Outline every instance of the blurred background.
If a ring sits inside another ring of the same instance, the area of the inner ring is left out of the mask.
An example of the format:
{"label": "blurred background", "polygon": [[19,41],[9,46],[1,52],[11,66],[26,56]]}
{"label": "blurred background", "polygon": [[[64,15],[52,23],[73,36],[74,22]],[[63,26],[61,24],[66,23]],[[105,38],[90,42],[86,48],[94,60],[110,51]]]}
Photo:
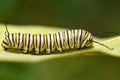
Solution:
{"label": "blurred background", "polygon": [[69,28],[84,28],[90,31],[91,32],[95,32],[99,31],[99,32],[103,31],[107,31],[120,32],[119,30],[120,22],[120,1],[116,0],[49,0],[51,1],[47,0],[0,0],[0,22],[2,23],[7,22],[10,24],[29,25],[38,25],[53,26]]}
{"label": "blurred background", "polygon": [[[4,24],[6,22],[13,25],[35,25],[52,26],[65,28],[69,29],[78,28],[83,28],[91,32],[120,32],[120,1],[118,0],[0,0],[0,23]],[[0,63],[0,80],[120,80],[120,59],[106,56],[81,56],[79,57],[75,57],[64,59],[58,59],[47,61],[40,63],[29,64],[23,63],[3,63],[5,62]],[[106,37],[106,35],[102,35],[102,37]]]}

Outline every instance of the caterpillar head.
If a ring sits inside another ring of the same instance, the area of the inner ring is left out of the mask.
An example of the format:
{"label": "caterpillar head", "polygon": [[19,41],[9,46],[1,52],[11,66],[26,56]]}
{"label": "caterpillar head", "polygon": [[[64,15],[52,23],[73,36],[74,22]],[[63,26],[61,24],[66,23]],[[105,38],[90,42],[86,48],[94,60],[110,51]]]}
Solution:
{"label": "caterpillar head", "polygon": [[91,47],[93,45],[93,41],[92,43],[93,39],[93,35],[92,37],[90,33],[89,32],[87,39],[86,40],[85,47]]}
{"label": "caterpillar head", "polygon": [[8,48],[12,48],[11,47],[9,36],[10,34],[7,28],[7,24],[4,26],[6,27],[5,36],[4,40],[2,41],[1,45],[6,51]]}
{"label": "caterpillar head", "polygon": [[90,32],[89,35],[86,41],[85,46],[86,47],[90,47],[94,44],[92,43],[96,43],[99,44],[111,50],[115,49],[113,48],[111,48],[106,45],[103,44],[97,41],[95,41],[93,40],[93,36],[91,36]]}
{"label": "caterpillar head", "polygon": [[8,48],[11,48],[10,42],[7,35],[6,36],[2,42],[1,45],[6,51]]}

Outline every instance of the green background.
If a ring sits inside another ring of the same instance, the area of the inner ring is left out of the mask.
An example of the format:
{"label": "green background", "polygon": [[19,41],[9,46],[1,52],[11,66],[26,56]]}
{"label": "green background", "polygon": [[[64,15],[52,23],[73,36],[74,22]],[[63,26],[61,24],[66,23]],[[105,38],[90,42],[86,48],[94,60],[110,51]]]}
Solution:
{"label": "green background", "polygon": [[[120,24],[120,1],[116,0],[0,0],[0,23],[7,23],[15,25],[36,25],[55,26],[69,29],[70,28],[83,28],[93,33],[96,32],[106,32],[110,31],[115,32],[120,32],[119,28]],[[9,63],[1,62],[0,65],[0,80],[119,80],[120,78],[120,59],[118,58],[111,57],[107,56],[81,56],[77,57],[74,57],[57,59],[35,63]],[[106,35],[102,35],[103,37]]]}

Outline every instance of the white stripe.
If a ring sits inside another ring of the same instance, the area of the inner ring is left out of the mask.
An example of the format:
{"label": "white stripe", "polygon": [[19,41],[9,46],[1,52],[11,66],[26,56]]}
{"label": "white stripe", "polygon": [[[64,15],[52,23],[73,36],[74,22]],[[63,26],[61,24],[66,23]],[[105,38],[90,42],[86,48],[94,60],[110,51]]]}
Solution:
{"label": "white stripe", "polygon": [[11,41],[11,47],[13,43],[12,36],[12,34],[9,34],[9,38],[8,42],[10,40],[9,44]]}
{"label": "white stripe", "polygon": [[27,49],[29,38],[29,34],[27,34],[26,37],[26,47]]}
{"label": "white stripe", "polygon": [[19,47],[18,44],[18,36],[19,36],[17,32],[16,38],[17,36],[17,41],[16,39],[17,45],[16,43],[17,49]]}
{"label": "white stripe", "polygon": [[39,34],[37,34],[37,47],[36,47],[38,52],[39,48],[40,44],[39,46],[40,39]]}
{"label": "white stripe", "polygon": [[50,34],[51,36],[51,48],[53,49],[54,42],[53,35],[54,34]]}
{"label": "white stripe", "polygon": [[77,39],[76,41],[77,35],[77,29],[75,29],[75,46],[76,44],[76,43]]}
{"label": "white stripe", "polygon": [[40,51],[42,48],[44,42],[43,35],[43,34],[41,34],[41,44]]}
{"label": "white stripe", "polygon": [[33,41],[33,34],[30,34],[30,39],[29,48],[29,50],[32,45]]}

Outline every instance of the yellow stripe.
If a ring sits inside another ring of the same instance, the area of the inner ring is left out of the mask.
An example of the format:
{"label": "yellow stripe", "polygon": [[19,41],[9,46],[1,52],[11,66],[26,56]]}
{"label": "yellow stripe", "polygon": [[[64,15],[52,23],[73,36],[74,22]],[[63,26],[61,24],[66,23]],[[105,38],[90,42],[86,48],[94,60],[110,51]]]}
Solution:
{"label": "yellow stripe", "polygon": [[27,48],[26,47],[26,35],[28,34],[24,33],[23,35],[24,35],[23,45],[23,49]]}
{"label": "yellow stripe", "polygon": [[76,38],[75,48],[79,48],[78,39],[79,41],[78,37],[79,33],[79,29],[77,29],[77,33],[75,38]]}
{"label": "yellow stripe", "polygon": [[89,33],[86,31],[83,32],[82,42],[86,39]]}
{"label": "yellow stripe", "polygon": [[14,33],[13,36],[14,46],[17,47],[17,43],[16,45],[17,41],[17,33]]}
{"label": "yellow stripe", "polygon": [[41,46],[41,51],[40,49],[41,52],[45,50],[46,48],[46,34],[43,34],[43,46]]}
{"label": "yellow stripe", "polygon": [[48,50],[48,38],[46,33],[45,35],[45,40],[46,50]]}
{"label": "yellow stripe", "polygon": [[20,44],[20,49],[21,49],[23,45],[23,39],[24,41],[23,36],[23,34],[21,34],[22,36],[22,42]]}
{"label": "yellow stripe", "polygon": [[12,34],[11,35],[12,40],[11,43],[13,49],[14,47],[14,42]]}
{"label": "yellow stripe", "polygon": [[5,49],[5,48],[9,48],[11,47],[3,44],[0,45]]}
{"label": "yellow stripe", "polygon": [[7,38],[5,37],[4,41],[9,45]]}
{"label": "yellow stripe", "polygon": [[73,34],[71,29],[70,32],[70,48],[73,48],[74,44],[73,41],[73,36],[72,38]]}
{"label": "yellow stripe", "polygon": [[[39,34],[35,34],[33,35],[34,40],[33,39],[32,48],[34,48],[36,53],[37,52],[38,53],[39,52],[39,47],[38,46],[41,45],[39,44],[41,41],[40,41]],[[36,39],[34,38],[34,35],[36,35]],[[38,37],[38,40],[37,40],[37,37]],[[39,41],[38,40],[39,40]],[[39,42],[39,43],[38,43]],[[36,45],[37,44],[37,45]]]}
{"label": "yellow stripe", "polygon": [[[54,52],[56,48],[55,42],[55,38],[54,34],[52,34],[53,35],[53,39],[52,43],[53,41],[52,52]],[[52,38],[52,37],[51,36],[51,38]],[[51,43],[51,45],[52,45],[52,44]]]}
{"label": "yellow stripe", "polygon": [[7,45],[2,42],[1,46],[5,49],[6,48],[10,48],[9,44],[10,45],[8,38],[7,40],[8,36],[9,35],[6,35],[3,41],[7,43]]}
{"label": "yellow stripe", "polygon": [[[33,50],[33,41],[34,37],[33,39],[34,36],[32,36],[37,34],[30,34],[30,41],[29,45],[30,45],[29,52]],[[31,42],[31,36],[32,38],[32,44]],[[31,43],[31,44],[30,44],[30,43]]]}
{"label": "yellow stripe", "polygon": [[[83,37],[81,45],[82,48],[86,45],[82,43],[87,39],[87,38],[89,34],[87,31],[85,31]],[[85,35],[85,33],[86,33],[86,34]]]}
{"label": "yellow stripe", "polygon": [[36,51],[37,44],[36,46],[37,34],[33,34],[33,38],[34,40],[33,45]]}
{"label": "yellow stripe", "polygon": [[57,34],[58,33],[54,33],[54,40],[55,44],[54,44],[56,49],[59,50],[59,47],[57,41],[57,36],[56,38]]}
{"label": "yellow stripe", "polygon": [[[34,42],[33,43],[34,39],[33,41],[34,37],[34,35],[35,35],[37,34],[30,34],[30,37],[32,37],[32,42],[30,46],[29,51],[32,51],[33,50],[33,46]],[[31,43],[31,38],[30,41]],[[36,40],[35,39],[35,41],[36,41]],[[30,43],[29,42],[29,44],[30,44]]]}
{"label": "yellow stripe", "polygon": [[6,40],[7,39],[2,40],[8,44],[8,45],[7,45],[2,42],[1,46],[4,48],[10,48],[9,44],[8,43]]}
{"label": "yellow stripe", "polygon": [[67,43],[65,35],[65,32],[62,32],[63,41],[63,45],[61,46],[63,46],[63,50],[69,49],[68,48]]}

